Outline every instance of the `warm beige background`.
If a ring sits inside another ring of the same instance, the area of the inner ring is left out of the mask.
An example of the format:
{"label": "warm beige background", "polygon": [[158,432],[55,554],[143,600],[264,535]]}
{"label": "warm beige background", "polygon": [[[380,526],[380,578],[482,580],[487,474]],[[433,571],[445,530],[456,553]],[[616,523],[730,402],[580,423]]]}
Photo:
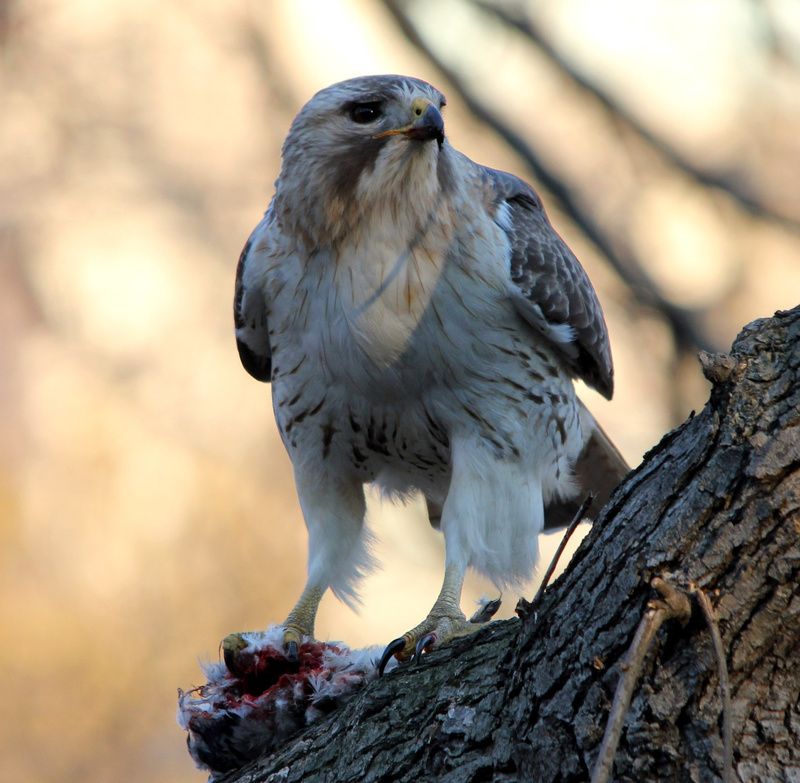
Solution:
{"label": "warm beige background", "polygon": [[[273,425],[267,387],[250,379],[239,365],[232,337],[231,300],[234,267],[241,246],[268,202],[288,121],[314,90],[344,77],[371,72],[405,72],[449,86],[398,33],[380,3],[355,0],[257,2],[198,0],[20,0],[0,5],[0,672],[0,781],[198,781],[174,721],[176,689],[201,682],[198,659],[215,657],[218,640],[230,631],[261,626],[284,616],[303,584],[305,536],[287,462]],[[522,43],[457,0],[412,6],[428,37],[493,107],[536,143],[607,225],[649,258],[651,272],[675,301],[700,309],[703,328],[724,347],[743,322],[800,301],[800,247],[796,233],[746,216],[720,194],[709,194],[667,167],[588,103]],[[770,2],[777,43],[770,50],[766,23],[748,2],[550,2],[532,3],[558,46],[700,164],[740,170],[769,203],[798,214],[800,106],[798,19],[793,2]],[[693,360],[676,361],[668,333],[656,317],[639,309],[605,264],[547,199],[555,222],[585,262],[606,306],[617,364],[617,396],[611,405],[592,395],[590,402],[632,463],[672,425],[705,400],[706,387]],[[365,608],[358,616],[326,597],[317,631],[356,645],[385,642],[422,618],[437,592],[443,548],[418,508],[390,509],[375,501],[374,515],[385,569],[364,584]],[[451,142],[481,162],[527,175],[520,163],[468,114],[452,89],[446,118]],[[465,601],[489,588],[474,582]]]}

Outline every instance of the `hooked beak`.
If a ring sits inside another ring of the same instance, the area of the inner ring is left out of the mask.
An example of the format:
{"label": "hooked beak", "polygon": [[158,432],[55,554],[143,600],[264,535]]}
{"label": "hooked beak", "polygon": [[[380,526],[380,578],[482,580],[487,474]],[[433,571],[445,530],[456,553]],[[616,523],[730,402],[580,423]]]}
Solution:
{"label": "hooked beak", "polygon": [[414,113],[417,117],[411,124],[399,128],[387,130],[377,134],[373,138],[382,138],[394,135],[402,135],[407,138],[419,141],[427,141],[435,139],[441,149],[445,137],[444,130],[444,122],[440,111],[429,101],[422,99],[416,99],[412,105]]}
{"label": "hooked beak", "polygon": [[404,134],[409,138],[424,141],[436,139],[440,148],[444,141],[444,122],[441,114],[437,108],[432,104],[428,104],[421,115]]}

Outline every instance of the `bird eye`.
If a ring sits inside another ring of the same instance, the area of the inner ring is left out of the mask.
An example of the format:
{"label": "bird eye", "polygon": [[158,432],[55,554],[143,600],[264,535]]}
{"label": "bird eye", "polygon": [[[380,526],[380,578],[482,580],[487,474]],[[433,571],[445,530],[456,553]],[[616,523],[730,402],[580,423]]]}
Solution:
{"label": "bird eye", "polygon": [[350,107],[349,112],[350,119],[357,124],[367,124],[375,121],[382,116],[382,108],[380,102],[369,102],[356,104]]}

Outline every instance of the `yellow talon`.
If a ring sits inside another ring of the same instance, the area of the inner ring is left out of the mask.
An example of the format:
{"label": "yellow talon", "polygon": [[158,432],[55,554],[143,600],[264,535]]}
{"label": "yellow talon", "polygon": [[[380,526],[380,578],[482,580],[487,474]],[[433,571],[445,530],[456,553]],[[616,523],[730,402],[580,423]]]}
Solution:
{"label": "yellow talon", "polygon": [[226,636],[220,644],[225,664],[229,671],[235,675],[237,672],[237,655],[248,646],[248,643],[243,637],[242,633],[231,633]]}

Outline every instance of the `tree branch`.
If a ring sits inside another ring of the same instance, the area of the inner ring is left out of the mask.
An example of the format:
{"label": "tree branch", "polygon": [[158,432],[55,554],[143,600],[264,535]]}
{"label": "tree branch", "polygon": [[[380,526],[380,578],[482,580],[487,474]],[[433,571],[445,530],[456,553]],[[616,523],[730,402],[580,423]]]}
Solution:
{"label": "tree branch", "polygon": [[525,620],[539,603],[549,583],[566,546],[578,526],[585,517],[586,513],[594,501],[596,496],[591,492],[584,500],[576,512],[572,520],[562,536],[561,540],[542,579],[541,583],[533,600],[529,602],[524,598],[520,598],[514,611],[521,618]]}
{"label": "tree branch", "polygon": [[[777,779],[784,769],[800,768],[800,555],[800,308],[749,325],[737,339],[702,411],[665,437],[615,492],[562,576],[544,594],[535,612],[525,620],[498,622],[367,685],[345,705],[297,735],[273,753],[222,779],[231,783],[440,780],[454,782],[534,780],[546,782],[586,781],[597,761],[626,653],[649,601],[649,582],[666,573],[675,587],[720,591],[715,613],[726,634],[714,640],[728,664],[729,691],[738,708],[730,730],[715,693],[723,671],[708,663],[706,623],[694,616],[685,627],[649,625],[642,633],[652,640],[639,674],[639,686],[632,690],[614,758],[616,781],[713,779],[726,774],[728,747],[733,748],[733,767],[740,780]],[[721,711],[724,742],[718,737]]]}
{"label": "tree branch", "polygon": [[697,587],[696,595],[710,631],[718,665],[718,675],[722,700],[723,722],[723,783],[734,783],[732,765],[733,754],[732,747],[732,710],[729,680],[725,655],[725,650],[714,610],[705,592]]}
{"label": "tree branch", "polygon": [[562,56],[530,18],[524,15],[520,8],[512,12],[505,7],[481,0],[469,0],[474,6],[495,17],[524,36],[550,61],[552,65],[578,89],[592,96],[612,118],[616,122],[622,123],[671,165],[702,186],[718,190],[726,194],[750,215],[773,222],[795,231],[800,230],[800,221],[790,216],[777,213],[753,195],[746,192],[731,179],[720,173],[698,167],[677,149],[647,127],[594,80],[578,71],[567,59]]}

